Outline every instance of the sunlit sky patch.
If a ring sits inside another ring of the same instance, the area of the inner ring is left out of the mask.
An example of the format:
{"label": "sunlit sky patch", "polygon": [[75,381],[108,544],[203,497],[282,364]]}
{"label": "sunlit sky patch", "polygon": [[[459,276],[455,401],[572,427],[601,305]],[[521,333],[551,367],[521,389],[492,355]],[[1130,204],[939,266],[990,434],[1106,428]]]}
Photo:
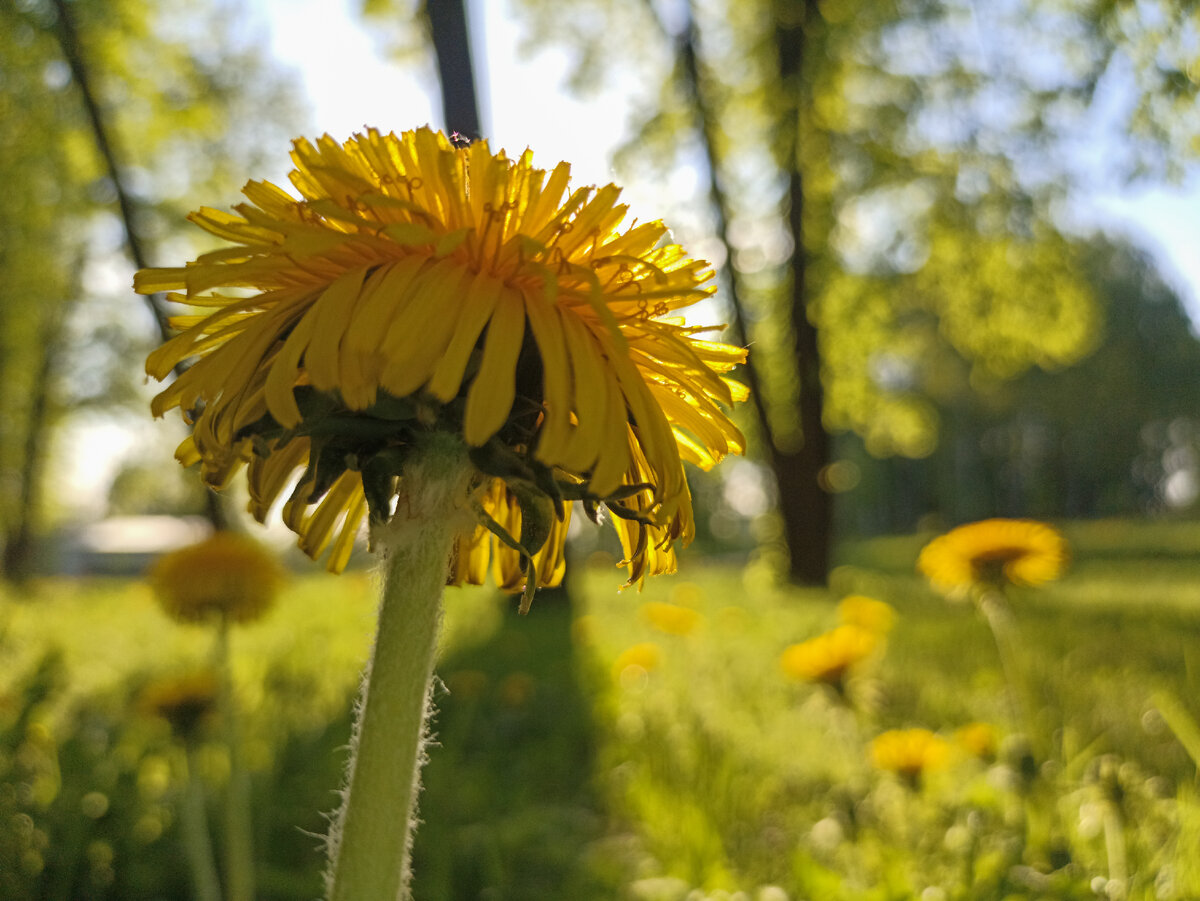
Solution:
{"label": "sunlit sky patch", "polygon": [[[577,184],[619,181],[609,162],[613,150],[625,136],[624,126],[635,100],[627,86],[618,84],[586,100],[572,96],[565,87],[571,61],[565,51],[549,47],[521,55],[521,26],[514,21],[508,0],[469,0],[484,127],[492,145],[514,152],[532,146],[540,163],[551,165],[562,158],[571,161]],[[359,0],[258,0],[258,11],[270,36],[270,51],[278,61],[298,70],[312,110],[311,128],[343,138],[367,124],[396,131],[427,123],[442,126],[433,61],[407,60],[403,65],[388,60],[358,14]],[[1099,226],[1126,235],[1154,254],[1165,280],[1180,294],[1195,320],[1200,321],[1200,259],[1196,237],[1200,221],[1200,177],[1179,186],[1136,186],[1081,202],[1069,218],[1080,226]],[[627,184],[624,198],[635,214],[656,204],[651,186]]]}
{"label": "sunlit sky patch", "polygon": [[[313,113],[311,127],[342,139],[370,124],[385,131],[402,131],[424,124],[443,127],[436,75],[430,58],[391,62],[356,11],[360,0],[258,0],[259,11],[265,18],[274,58],[299,72]],[[621,96],[613,90],[582,102],[564,90],[570,59],[564,51],[548,48],[518,59],[521,34],[505,0],[470,3],[474,54],[485,131],[491,145],[515,153],[532,146],[539,161],[551,165],[561,159],[569,160],[578,183],[605,183],[614,179],[608,156],[624,132],[613,132],[610,127],[627,119]],[[598,120],[606,123],[604,130],[596,128]]]}

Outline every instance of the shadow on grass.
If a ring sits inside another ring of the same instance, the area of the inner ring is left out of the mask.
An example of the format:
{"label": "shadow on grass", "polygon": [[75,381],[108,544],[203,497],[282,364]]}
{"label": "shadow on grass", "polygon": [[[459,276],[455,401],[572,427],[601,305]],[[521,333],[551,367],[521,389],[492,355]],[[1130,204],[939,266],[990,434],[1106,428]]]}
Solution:
{"label": "shadow on grass", "polygon": [[[594,749],[589,705],[578,684],[571,637],[571,607],[560,591],[542,591],[530,616],[518,617],[514,604],[503,612],[496,630],[481,643],[458,649],[439,661],[437,671],[442,683],[435,692],[434,740],[423,775],[419,829],[414,850],[414,896],[425,901],[612,899],[618,892],[589,869],[587,847],[602,833],[603,823],[590,787]],[[265,827],[259,845],[272,861],[258,872],[260,897],[274,899],[310,897],[319,889],[312,833],[324,832],[325,822],[314,813],[314,802],[332,808],[337,798],[327,789],[338,784],[350,724],[348,715],[320,730],[292,738],[280,758],[274,785],[260,785],[262,802],[277,808],[259,820]]]}
{"label": "shadow on grass", "polygon": [[571,638],[571,608],[561,591],[540,592],[531,616],[516,616],[515,600],[488,641],[444,658],[437,669],[447,688],[436,694],[435,746],[431,750],[420,805],[422,820],[414,851],[414,895],[427,901],[470,899],[513,899],[612,898],[616,893],[588,869],[586,847],[604,828],[590,786],[595,745],[589,707],[578,683]]}

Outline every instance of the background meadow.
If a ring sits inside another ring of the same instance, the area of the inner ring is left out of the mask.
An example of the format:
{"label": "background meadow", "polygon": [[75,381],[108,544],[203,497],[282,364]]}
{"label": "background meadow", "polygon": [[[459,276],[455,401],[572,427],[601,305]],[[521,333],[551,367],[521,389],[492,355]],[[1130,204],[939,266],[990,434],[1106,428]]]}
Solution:
{"label": "background meadow", "polygon": [[[321,894],[321,841],[344,767],[352,701],[371,642],[375,593],[365,551],[340,578],[301,557],[280,523],[251,524],[241,487],[211,495],[170,459],[185,430],[179,421],[151,422],[142,361],[168,326],[162,307],[130,293],[135,268],[178,264],[205,249],[184,218],[201,205],[228,209],[249,177],[284,183],[294,137],[435,126],[573,168],[576,185],[622,183],[630,217],[665,220],[688,251],[713,263],[718,293],[693,314],[751,352],[741,377],[753,398],[736,412],[749,452],[707,474],[689,468],[698,532],[677,573],[620,593],[613,535],[587,526],[572,531],[567,585],[539,595],[528,618],[490,587],[449,592],[435,724],[415,855],[417,899],[627,899],[631,901],[1200,898],[1200,372],[1197,166],[1200,17],[1183,0],[896,0],[502,0],[259,0],[249,3],[124,0],[19,0],[0,6],[0,680],[0,899],[220,899],[231,878],[222,855],[206,895],[196,885],[195,849],[232,835],[225,802],[241,772],[249,778],[255,898],[304,900]],[[231,631],[232,689],[241,713],[235,741],[211,714],[214,630],[175,623],[159,608],[145,574],[159,556],[217,528],[253,533],[290,572],[270,614]],[[937,595],[913,568],[922,546],[954,525],[995,516],[1038,518],[1061,528],[1072,548],[1067,575],[1045,586],[1011,590],[1015,675],[976,607]],[[836,678],[798,679],[784,652],[840,626],[839,601],[855,595],[890,604],[896,618]]]}
{"label": "background meadow", "polygon": [[[1113,867],[1104,820],[1118,820],[1128,882],[1123,898],[1190,898],[1199,890],[1200,799],[1196,795],[1196,726],[1188,706],[1196,695],[1200,588],[1196,565],[1166,547],[1153,526],[1105,520],[1072,529],[1076,562],[1063,582],[1014,597],[1016,615],[1053,750],[1034,773],[1018,745],[993,640],[969,606],[951,606],[910,574],[920,537],[849,544],[828,590],[781,587],[761,570],[696,563],[682,576],[618,594],[608,568],[580,567],[569,594],[546,592],[529,617],[517,618],[512,600],[487,589],[454,590],[449,597],[434,747],[426,774],[416,861],[418,898],[1102,898]],[[97,579],[41,582],[29,597],[5,596],[3,743],[4,897],[181,897],[190,890],[180,842],[181,760],[166,724],[139,709],[137,695],[146,682],[203,663],[212,651],[209,631],[168,621],[138,581]],[[254,804],[259,898],[309,898],[320,892],[320,864],[314,849],[342,762],[350,702],[370,640],[371,613],[365,575],[307,575],[294,577],[274,613],[234,635],[234,662]],[[894,606],[897,616],[883,650],[849,682],[850,706],[824,686],[789,680],[778,662],[784,648],[835,626],[833,599],[864,590]],[[953,742],[956,729],[988,723],[996,741],[977,755],[964,748],[915,785],[871,763],[870,740],[888,729],[926,728]],[[210,727],[193,758],[207,789],[215,833],[228,761],[219,732]],[[655,613],[663,604],[695,612],[684,627]]]}

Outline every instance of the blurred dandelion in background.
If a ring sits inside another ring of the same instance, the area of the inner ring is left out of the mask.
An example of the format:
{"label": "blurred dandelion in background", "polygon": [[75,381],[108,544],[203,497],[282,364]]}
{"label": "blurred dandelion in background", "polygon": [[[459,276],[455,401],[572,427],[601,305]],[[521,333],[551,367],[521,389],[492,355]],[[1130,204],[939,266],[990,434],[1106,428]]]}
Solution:
{"label": "blurred dandelion in background", "polygon": [[236,623],[248,623],[259,619],[270,610],[283,583],[284,573],[275,556],[257,542],[246,536],[223,530],[200,542],[166,554],[158,559],[148,575],[148,580],[162,609],[172,618],[183,623],[216,622],[221,619]]}
{"label": "blurred dandelion in background", "polygon": [[618,655],[612,666],[614,675],[621,681],[626,681],[635,676],[644,675],[658,668],[662,660],[662,650],[655,642],[641,642],[627,648]]}
{"label": "blurred dandelion in background", "polygon": [[[270,610],[284,581],[284,571],[272,553],[250,537],[222,530],[199,542],[161,556],[147,577],[163,611],[180,623],[209,625],[215,629],[214,662],[217,681],[217,699],[224,730],[224,740],[230,763],[230,777],[226,795],[225,846],[226,892],[231,901],[248,901],[254,893],[251,811],[249,778],[243,766],[237,696],[231,666],[230,627],[258,620]],[[188,828],[192,843],[198,826],[191,824]]]}
{"label": "blurred dandelion in background", "polygon": [[138,696],[138,708],[146,715],[159,718],[169,724],[173,733],[186,745],[191,745],[215,716],[218,702],[219,680],[217,673],[211,670],[205,669],[186,673],[159,677],[146,684]]}
{"label": "blurred dandelion in background", "polygon": [[990,519],[959,527],[925,545],[917,559],[917,568],[935,588],[954,598],[969,597],[990,630],[1005,679],[1013,726],[1020,734],[1013,736],[1014,741],[1028,743],[1035,765],[1051,758],[1053,740],[1037,715],[1044,705],[1032,680],[1024,642],[1006,590],[1012,586],[1037,587],[1058,579],[1065,571],[1070,551],[1065,537],[1054,527],[1032,520]]}
{"label": "blurred dandelion in background", "polygon": [[919,788],[927,774],[945,767],[951,759],[952,746],[948,741],[930,730],[923,728],[910,728],[884,731],[872,740],[870,748],[871,762],[877,769],[894,773],[912,788]]}
{"label": "blurred dandelion in background", "polygon": [[166,721],[182,746],[183,794],[180,807],[181,833],[193,884],[193,890],[198,901],[221,901],[220,879],[213,852],[207,814],[207,792],[198,771],[197,753],[204,730],[215,719],[221,694],[220,674],[206,669],[158,677],[145,685],[139,695],[138,706],[143,713]]}
{"label": "blurred dandelion in background", "polygon": [[835,690],[839,696],[845,696],[847,679],[854,669],[869,659],[879,647],[881,639],[879,633],[851,624],[845,624],[809,640],[789,646],[780,657],[780,665],[785,673],[794,679],[824,684]]}
{"label": "blurred dandelion in background", "polygon": [[837,614],[839,621],[843,624],[855,626],[878,635],[886,635],[895,626],[896,612],[891,605],[883,601],[862,595],[849,595],[837,603]]}
{"label": "blurred dandelion in background", "polygon": [[685,636],[694,632],[704,621],[703,615],[696,610],[673,603],[651,601],[639,606],[639,617],[650,626],[658,631],[672,635]]}
{"label": "blurred dandelion in background", "polygon": [[1069,554],[1065,540],[1059,531],[1046,524],[1030,520],[996,518],[963,525],[932,541],[923,549],[918,559],[918,568],[936,589],[955,597],[961,597],[974,588],[992,587],[1001,589],[1004,585],[1037,586],[1059,579],[1066,566]]}
{"label": "blurred dandelion in background", "polygon": [[999,747],[999,732],[995,726],[986,722],[972,722],[956,729],[953,737],[956,744],[971,756],[986,762],[995,760]]}

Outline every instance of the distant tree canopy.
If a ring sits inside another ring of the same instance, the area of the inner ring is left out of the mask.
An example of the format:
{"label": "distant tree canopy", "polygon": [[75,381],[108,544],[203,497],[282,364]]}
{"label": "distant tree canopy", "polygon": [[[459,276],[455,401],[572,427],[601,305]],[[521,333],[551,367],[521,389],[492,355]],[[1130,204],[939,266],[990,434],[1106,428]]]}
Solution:
{"label": "distant tree canopy", "polygon": [[[65,410],[84,404],[113,404],[132,399],[141,372],[129,363],[152,332],[151,318],[128,288],[133,265],[121,256],[126,241],[113,174],[97,145],[97,118],[106,132],[137,231],[145,243],[165,240],[184,225],[183,215],[199,196],[231,196],[264,144],[280,145],[279,122],[294,108],[279,78],[264,67],[257,49],[236,37],[236,23],[218,6],[129,0],[25,0],[0,5],[0,216],[0,376],[7,389],[0,394],[0,541],[4,546],[4,574],[19,575],[28,567],[51,428]],[[90,115],[79,73],[81,60],[95,117]]]}
{"label": "distant tree canopy", "polygon": [[[758,390],[760,449],[775,473],[795,581],[821,582],[828,560],[831,508],[818,488],[833,459],[821,431],[855,431],[874,455],[928,456],[937,446],[938,398],[962,359],[975,378],[1013,378],[1034,367],[1052,370],[1077,362],[1095,346],[1101,310],[1075,245],[1059,234],[1052,213],[1056,201],[1090,179],[1176,172],[1197,152],[1198,15],[1192,4],[1111,2],[979,4],[965,0],[692,2],[668,5],[633,0],[522,0],[534,41],[564,43],[578,51],[577,87],[602,83],[618,69],[652,87],[626,158],[668,168],[698,159],[711,170],[714,217],[726,245],[734,323],[752,346],[750,376]],[[1096,160],[1096,134],[1112,149],[1112,159]]]}
{"label": "distant tree canopy", "polygon": [[846,440],[842,449],[855,466],[857,486],[844,495],[841,512],[845,526],[857,532],[903,531],[914,528],[921,517],[935,513],[954,523],[991,515],[1088,517],[1136,514],[1193,504],[1200,474],[1200,340],[1177,295],[1162,281],[1146,255],[1125,243],[1099,236],[1074,248],[1097,303],[1101,328],[1093,351],[1081,362],[1060,371],[1032,370],[1010,380],[971,373],[968,361],[944,361],[947,370],[934,403],[943,440],[924,460],[872,459],[860,440]]}

